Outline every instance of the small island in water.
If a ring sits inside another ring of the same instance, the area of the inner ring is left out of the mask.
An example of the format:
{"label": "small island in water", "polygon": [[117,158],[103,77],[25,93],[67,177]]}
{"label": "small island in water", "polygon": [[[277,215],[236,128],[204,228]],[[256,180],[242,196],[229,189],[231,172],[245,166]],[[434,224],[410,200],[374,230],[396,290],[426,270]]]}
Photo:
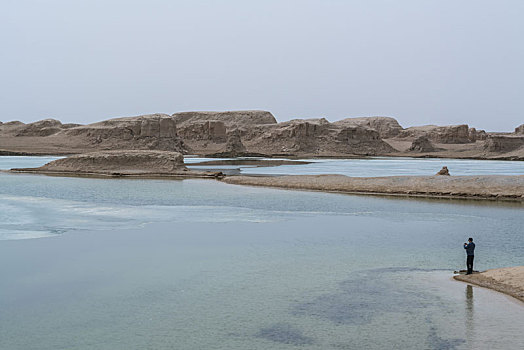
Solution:
{"label": "small island in water", "polygon": [[106,151],[92,152],[74,155],[52,161],[38,168],[17,168],[11,169],[11,172],[29,173],[36,173],[52,175],[73,176],[117,176],[136,177],[195,178],[214,178],[222,175],[218,172],[208,172],[189,170],[184,163],[183,155],[177,152],[161,151],[129,150],[117,150],[113,151]]}

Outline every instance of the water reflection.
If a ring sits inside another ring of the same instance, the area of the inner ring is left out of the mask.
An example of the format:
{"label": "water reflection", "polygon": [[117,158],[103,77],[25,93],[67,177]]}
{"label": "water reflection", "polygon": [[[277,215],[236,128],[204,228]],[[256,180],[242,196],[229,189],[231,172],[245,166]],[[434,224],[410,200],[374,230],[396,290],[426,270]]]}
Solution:
{"label": "water reflection", "polygon": [[474,306],[473,291],[473,287],[470,285],[466,285],[465,296],[466,294],[466,299],[465,322],[465,326],[467,334],[468,342],[474,333]]}
{"label": "water reflection", "polygon": [[[457,321],[462,323],[462,313],[450,305],[450,300],[441,295],[436,295],[431,288],[426,288],[425,284],[432,275],[444,272],[436,270],[401,267],[392,267],[355,271],[349,274],[347,279],[341,282],[336,290],[295,305],[291,312],[293,316],[303,320],[309,318],[325,320],[344,330],[350,339],[338,339],[336,343],[329,344],[333,348],[377,349],[390,348],[415,349],[421,348],[419,344],[424,344],[422,348],[431,349],[462,349],[468,341],[462,327],[451,326]],[[256,335],[275,342],[294,344],[306,344],[306,340],[316,343],[322,340],[315,338],[309,339],[310,334],[300,332],[296,329],[286,326],[265,328]],[[385,335],[379,337],[372,331],[373,337],[369,339],[369,334],[363,334],[362,329],[372,330],[381,326]],[[470,327],[466,326],[466,333],[473,338]],[[472,315],[465,317],[473,323]]]}

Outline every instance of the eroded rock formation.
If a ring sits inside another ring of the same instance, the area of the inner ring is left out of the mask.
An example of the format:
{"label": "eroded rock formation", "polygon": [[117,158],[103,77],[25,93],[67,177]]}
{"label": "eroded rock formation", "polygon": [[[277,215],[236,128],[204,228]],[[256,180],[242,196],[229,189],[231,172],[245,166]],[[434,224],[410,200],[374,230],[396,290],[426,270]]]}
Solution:
{"label": "eroded rock formation", "polygon": [[242,155],[246,153],[246,149],[244,145],[241,140],[240,133],[239,129],[235,129],[228,133],[227,138],[226,153],[230,155],[230,157],[236,157]]}
{"label": "eroded rock formation", "polygon": [[[331,123],[324,118],[314,119],[297,119],[280,123],[268,123],[268,119],[256,119],[254,125],[252,120],[247,123],[229,118],[224,124],[227,135],[227,143],[223,136],[223,129],[218,137],[209,137],[208,128],[200,129],[200,132],[194,132],[195,124],[199,126],[203,123],[217,123],[217,120],[207,120],[203,118],[217,118],[214,114],[206,115],[198,114],[197,121],[186,120],[178,123],[179,133],[185,144],[196,153],[221,155],[236,154],[279,155],[312,155],[357,154],[374,155],[396,151],[381,139],[379,132],[373,129],[352,123]],[[262,121],[265,124],[257,124]]]}
{"label": "eroded rock formation", "polygon": [[400,125],[396,119],[389,117],[361,117],[357,118],[347,118],[336,122],[333,124],[344,126],[362,126],[366,128],[372,129],[377,131],[382,139],[394,137],[398,135],[403,129]]}
{"label": "eroded rock formation", "polygon": [[478,130],[475,128],[470,128],[469,131],[469,138],[470,142],[475,142],[481,140],[485,140],[487,137],[487,133],[483,130]]}
{"label": "eroded rock formation", "polygon": [[502,135],[489,135],[484,145],[484,149],[489,152],[494,152],[501,153],[513,151],[517,150],[524,147],[524,136]]}
{"label": "eroded rock formation", "polygon": [[212,141],[217,143],[221,143],[226,142],[227,138],[226,126],[225,126],[224,122],[215,120],[210,120],[206,121],[197,121],[193,123],[184,123],[178,130],[178,134],[183,140],[202,141]]}
{"label": "eroded rock formation", "polygon": [[449,170],[448,170],[447,166],[443,166],[441,170],[435,174],[437,175],[450,176]]}
{"label": "eroded rock formation", "polygon": [[6,135],[15,136],[20,136],[29,137],[33,136],[38,137],[43,137],[52,135],[64,130],[80,125],[78,124],[63,124],[59,121],[54,119],[46,119],[35,122],[27,124],[17,121],[10,122],[6,123],[0,123],[0,132]]}
{"label": "eroded rock formation", "polygon": [[173,114],[172,116],[180,127],[184,125],[210,121],[218,121],[222,122],[229,127],[235,127],[259,125],[270,124],[276,124],[277,122],[274,116],[269,111],[263,111],[254,110],[250,111],[237,111],[215,112],[182,112]]}
{"label": "eroded rock formation", "polygon": [[277,155],[301,154],[306,155],[331,155],[338,154],[371,155],[382,154],[395,151],[392,147],[380,139],[379,133],[375,130],[356,125],[348,126],[332,123],[323,118],[319,119],[294,120],[247,131],[242,134],[244,144],[249,152],[266,153]]}
{"label": "eroded rock formation", "polygon": [[[462,125],[444,126],[436,126],[432,125],[417,127],[411,127],[404,130],[399,133],[399,137],[404,138],[409,137],[416,138],[421,136],[425,136],[432,141],[436,143],[449,144],[458,144],[474,142],[470,137],[470,130],[467,124]],[[476,130],[475,132],[475,141],[476,139]]]}
{"label": "eroded rock formation", "polygon": [[154,114],[143,116],[111,119],[97,123],[72,128],[64,132],[68,137],[83,138],[91,148],[98,149],[134,149],[175,151],[184,152],[183,144],[177,133],[177,128],[174,120],[171,116],[164,114]]}
{"label": "eroded rock formation", "polygon": [[409,151],[414,152],[424,153],[429,152],[433,152],[437,151],[437,150],[426,136],[420,136],[414,140],[411,145],[409,149]]}
{"label": "eroded rock formation", "polygon": [[524,125],[517,127],[514,133],[490,133],[463,125],[447,126],[430,125],[403,129],[395,119],[388,117],[348,118],[332,123],[323,118],[311,119],[299,119],[278,123],[272,114],[266,111],[230,111],[226,112],[184,112],[171,115],[155,114],[133,117],[111,119],[87,125],[63,124],[56,120],[48,119],[33,123],[11,122],[0,123],[0,154],[69,154],[121,149],[177,151],[181,153],[203,155],[240,155],[326,157],[345,157],[369,155],[429,156],[468,158],[513,159],[524,159]]}
{"label": "eroded rock formation", "polygon": [[48,136],[57,133],[63,129],[62,123],[60,121],[53,119],[47,119],[28,124],[22,126],[16,130],[16,136]]}

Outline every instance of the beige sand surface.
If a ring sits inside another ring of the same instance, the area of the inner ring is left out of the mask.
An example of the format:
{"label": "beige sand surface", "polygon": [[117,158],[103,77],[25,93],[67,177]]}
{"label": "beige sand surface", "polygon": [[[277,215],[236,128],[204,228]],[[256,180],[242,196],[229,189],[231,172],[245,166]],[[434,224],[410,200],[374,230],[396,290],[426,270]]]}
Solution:
{"label": "beige sand surface", "polygon": [[166,151],[124,150],[122,151],[103,151],[74,155],[53,161],[38,168],[19,168],[11,169],[10,172],[34,173],[63,176],[115,176],[140,177],[193,178],[214,178],[222,176],[220,172],[197,171],[189,170],[184,164],[182,153]]}
{"label": "beige sand surface", "polygon": [[516,267],[511,267],[488,270],[477,274],[467,275],[458,275],[454,276],[454,279],[465,282],[488,288],[507,294],[524,302],[524,266],[518,266]]}
{"label": "beige sand surface", "polygon": [[341,175],[296,175],[292,176],[261,177],[253,176],[228,176],[221,181],[231,184],[310,190],[332,192],[391,195],[455,198],[467,198],[524,201],[524,176],[504,176],[494,175],[472,176],[400,176],[378,177],[349,177]]}

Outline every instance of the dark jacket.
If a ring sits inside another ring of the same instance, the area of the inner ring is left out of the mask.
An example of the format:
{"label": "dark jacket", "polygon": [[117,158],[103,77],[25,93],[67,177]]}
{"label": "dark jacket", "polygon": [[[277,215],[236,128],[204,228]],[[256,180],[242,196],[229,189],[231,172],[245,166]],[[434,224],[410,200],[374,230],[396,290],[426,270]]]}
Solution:
{"label": "dark jacket", "polygon": [[464,249],[466,249],[466,252],[468,256],[473,256],[474,254],[475,247],[475,243],[471,242],[469,243],[465,243],[464,245]]}

